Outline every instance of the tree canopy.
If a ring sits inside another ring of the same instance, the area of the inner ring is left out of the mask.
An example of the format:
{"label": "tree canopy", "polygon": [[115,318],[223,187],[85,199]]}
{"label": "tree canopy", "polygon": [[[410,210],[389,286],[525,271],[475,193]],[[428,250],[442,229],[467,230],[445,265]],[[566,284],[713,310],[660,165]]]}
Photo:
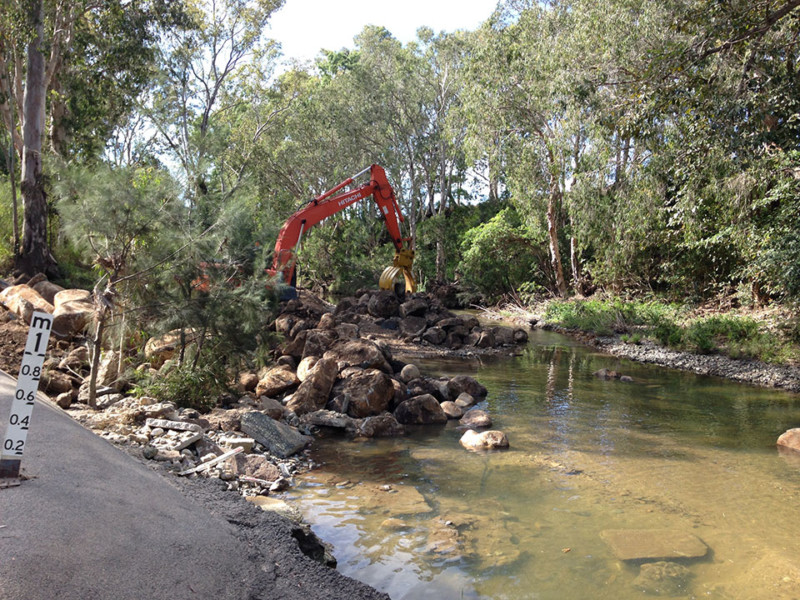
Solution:
{"label": "tree canopy", "polygon": [[[156,169],[177,181],[183,227],[197,235],[226,231],[205,252],[257,274],[270,260],[270,251],[281,222],[305,202],[374,162],[386,168],[417,249],[416,276],[424,287],[455,278],[489,298],[536,289],[560,296],[597,290],[652,290],[683,299],[732,292],[757,303],[800,296],[799,128],[797,67],[800,1],[622,0],[502,0],[490,18],[474,31],[436,32],[423,26],[412,41],[403,44],[385,26],[364,27],[350,48],[321,49],[314,63],[280,66],[280,49],[263,32],[282,0],[185,0],[181,2],[18,1],[0,10],[0,114],[11,159],[3,162],[2,211],[6,215],[24,171],[26,93],[42,84],[46,127],[30,138],[43,140],[44,176],[36,181],[44,203],[25,205],[23,213],[37,212],[39,243],[59,261],[77,242],[68,210],[60,216],[49,195],[62,193],[47,183],[60,169],[50,155],[108,176],[115,169]],[[299,255],[301,283],[340,293],[367,284],[391,258],[391,246],[376,207],[362,201],[308,232]],[[29,79],[36,62],[25,62],[42,49],[42,80]],[[14,253],[11,227],[2,230],[5,257]],[[38,5],[42,16],[39,34],[30,15]]]}

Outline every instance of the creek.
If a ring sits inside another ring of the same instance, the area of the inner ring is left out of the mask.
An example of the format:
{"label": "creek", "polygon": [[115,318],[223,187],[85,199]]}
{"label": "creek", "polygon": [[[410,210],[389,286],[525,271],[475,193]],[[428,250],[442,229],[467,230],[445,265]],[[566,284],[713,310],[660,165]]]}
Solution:
{"label": "creek", "polygon": [[[690,598],[739,599],[787,599],[800,597],[800,455],[778,453],[774,442],[786,429],[800,426],[800,396],[616,359],[553,333],[535,331],[521,356],[474,360],[413,360],[427,376],[471,374],[488,388],[488,397],[481,405],[510,440],[510,450],[485,453],[470,452],[460,447],[457,423],[416,428],[403,438],[364,441],[324,438],[314,443],[313,458],[321,467],[307,474],[289,494],[319,537],[333,544],[340,571],[388,593],[394,599],[639,599],[651,594]],[[710,548],[704,557],[670,559],[671,575],[655,583],[643,581],[646,560],[620,560],[606,539],[607,530],[654,530],[654,535],[692,534]],[[605,367],[633,377],[634,383],[598,379],[592,373]]]}

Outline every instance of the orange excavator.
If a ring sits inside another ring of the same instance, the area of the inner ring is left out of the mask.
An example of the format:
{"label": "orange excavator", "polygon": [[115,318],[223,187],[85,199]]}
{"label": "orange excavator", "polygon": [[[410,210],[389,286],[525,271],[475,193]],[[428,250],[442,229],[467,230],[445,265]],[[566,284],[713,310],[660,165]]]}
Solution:
{"label": "orange excavator", "polygon": [[[325,219],[363,199],[372,196],[377,204],[396,249],[392,266],[386,268],[380,276],[379,285],[381,289],[411,292],[416,291],[416,283],[412,275],[411,270],[415,254],[411,238],[403,238],[399,227],[404,219],[392,188],[387,179],[384,169],[378,165],[373,164],[320,195],[314,198],[305,206],[290,216],[281,229],[276,242],[272,268],[266,270],[270,276],[282,278],[282,282],[296,288],[296,263],[303,236],[308,230]],[[370,176],[369,182],[348,191],[334,195],[368,172]]]}

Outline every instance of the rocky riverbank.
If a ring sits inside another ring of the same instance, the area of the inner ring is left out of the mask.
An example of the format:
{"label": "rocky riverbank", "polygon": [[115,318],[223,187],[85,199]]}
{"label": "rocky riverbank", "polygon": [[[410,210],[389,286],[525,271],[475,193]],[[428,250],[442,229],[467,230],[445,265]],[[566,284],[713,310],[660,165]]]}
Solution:
{"label": "rocky riverbank", "polygon": [[609,354],[643,363],[692,372],[697,374],[721,377],[735,381],[766,387],[780,388],[791,392],[800,393],[800,366],[776,365],[750,359],[735,359],[719,354],[710,354],[704,355],[670,349],[648,339],[643,339],[636,343],[626,342],[619,336],[599,336],[591,332],[565,328],[544,320],[544,306],[538,306],[534,310],[528,311],[516,309],[508,316],[497,310],[486,310],[486,316],[491,319],[510,322],[516,326],[528,325],[532,328],[537,328],[566,335]]}
{"label": "rocky riverbank", "polygon": [[[473,406],[486,397],[486,389],[472,377],[435,378],[424,375],[416,365],[396,359],[396,351],[408,356],[467,355],[514,352],[528,340],[525,328],[483,327],[475,317],[454,315],[433,298],[417,294],[401,302],[390,292],[366,292],[331,306],[306,293],[284,304],[270,328],[284,340],[274,353],[274,363],[256,372],[240,372],[232,383],[239,396],[211,399],[216,408],[207,413],[133,392],[131,371],[157,379],[175,370],[181,337],[191,345],[198,341],[175,332],[151,339],[139,349],[103,351],[98,372],[98,398],[94,408],[87,405],[90,355],[83,335],[93,306],[87,292],[53,289],[39,281],[7,287],[0,295],[7,312],[3,313],[3,336],[20,347],[9,354],[9,362],[22,351],[24,329],[34,309],[64,314],[59,298],[79,296],[81,318],[69,321],[70,331],[60,327],[45,364],[40,386],[73,418],[169,478],[171,482],[241,529],[243,538],[276,565],[271,574],[288,564],[300,569],[297,552],[325,566],[336,565],[331,550],[313,534],[296,511],[282,500],[279,493],[293,485],[295,477],[315,467],[305,451],[318,433],[335,433],[352,438],[401,436],[411,427],[440,425],[456,419],[466,432],[460,443],[470,451],[509,447],[505,434],[488,430],[492,417]],[[386,597],[350,580],[330,576],[331,597],[373,598]],[[327,578],[318,574],[311,579],[322,582]]]}

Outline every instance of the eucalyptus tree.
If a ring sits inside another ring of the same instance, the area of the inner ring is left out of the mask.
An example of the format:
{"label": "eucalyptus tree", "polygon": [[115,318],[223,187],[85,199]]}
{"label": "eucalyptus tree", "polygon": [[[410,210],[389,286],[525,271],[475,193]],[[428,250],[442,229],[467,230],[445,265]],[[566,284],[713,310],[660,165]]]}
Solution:
{"label": "eucalyptus tree", "polygon": [[[53,271],[55,264],[47,240],[48,207],[41,156],[48,150],[64,157],[95,160],[112,129],[130,111],[132,99],[148,78],[159,27],[181,19],[183,3],[158,0],[133,4],[120,1],[101,2],[96,0],[14,0],[0,5],[0,116],[7,130],[11,132],[15,151],[22,160],[21,188],[24,208],[24,227],[21,251],[16,257],[16,266],[25,272]],[[49,119],[48,146],[42,144]]]}
{"label": "eucalyptus tree", "polygon": [[[263,35],[270,16],[283,4],[283,0],[194,0],[189,4],[191,23],[167,31],[162,39],[160,64],[155,86],[143,100],[143,108],[158,132],[163,152],[176,164],[186,188],[187,200],[192,209],[201,211],[201,219],[207,222],[213,219],[216,201],[211,200],[214,192],[220,192],[224,198],[230,190],[209,190],[209,184],[216,154],[225,143],[224,139],[214,136],[215,129],[226,113],[238,110],[244,100],[236,92],[245,77],[253,77],[255,84],[261,84],[264,77],[268,77],[277,55],[274,43]],[[263,131],[262,123],[255,121],[252,133],[257,139]]]}
{"label": "eucalyptus tree", "polygon": [[575,102],[569,68],[570,59],[560,48],[561,40],[568,36],[573,16],[566,6],[533,2],[510,2],[495,13],[476,36],[470,72],[472,121],[482,121],[481,128],[472,130],[488,136],[484,142],[492,154],[497,150],[491,146],[499,141],[508,177],[508,186],[525,219],[534,230],[545,230],[548,239],[555,291],[560,295],[566,294],[567,288],[559,242],[564,193],[577,155],[583,151],[585,140],[581,135],[581,113]]}

